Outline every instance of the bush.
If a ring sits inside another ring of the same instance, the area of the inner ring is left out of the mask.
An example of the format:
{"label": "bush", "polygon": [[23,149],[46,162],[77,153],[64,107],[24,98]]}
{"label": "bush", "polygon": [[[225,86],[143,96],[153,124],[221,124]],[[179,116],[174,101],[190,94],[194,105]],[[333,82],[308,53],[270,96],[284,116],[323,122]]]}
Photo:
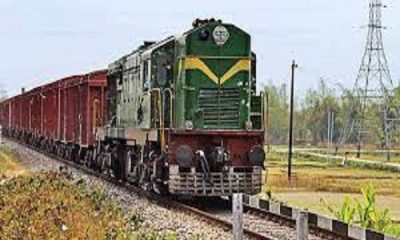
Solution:
{"label": "bush", "polygon": [[342,205],[339,211],[335,210],[328,204],[323,199],[321,200],[330,212],[334,214],[337,219],[346,223],[358,225],[362,227],[393,235],[400,236],[400,228],[396,227],[393,223],[390,216],[389,210],[387,209],[380,211],[376,208],[376,191],[370,184],[368,187],[361,189],[362,196],[362,200],[360,201],[356,199],[351,200],[349,197],[345,197]]}
{"label": "bush", "polygon": [[129,239],[144,239],[169,240],[176,239],[174,233],[159,233],[149,229],[143,229],[141,225],[142,221],[142,216],[136,213],[131,217],[124,215],[118,204],[110,201],[102,191],[96,188],[89,188],[84,181],[74,182],[68,175],[51,172],[21,176],[7,180],[0,185],[0,239],[114,239],[118,240]]}

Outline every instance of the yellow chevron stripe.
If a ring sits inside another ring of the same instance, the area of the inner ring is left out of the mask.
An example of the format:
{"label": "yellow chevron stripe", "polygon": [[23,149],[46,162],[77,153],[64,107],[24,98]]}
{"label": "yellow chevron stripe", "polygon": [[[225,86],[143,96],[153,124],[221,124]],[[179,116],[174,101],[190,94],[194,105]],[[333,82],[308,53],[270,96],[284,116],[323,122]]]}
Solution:
{"label": "yellow chevron stripe", "polygon": [[250,71],[251,63],[251,61],[249,60],[239,60],[238,62],[225,73],[220,80],[220,83],[221,85],[232,77],[238,73],[242,71]]}
{"label": "yellow chevron stripe", "polygon": [[200,70],[206,75],[213,81],[217,84],[218,84],[218,78],[209,68],[203,61],[198,58],[197,58],[190,57],[185,59],[185,69],[195,70],[196,69]]}
{"label": "yellow chevron stripe", "polygon": [[213,81],[217,84],[221,85],[238,73],[242,71],[250,71],[251,65],[251,61],[247,59],[244,59],[240,60],[233,66],[219,79],[215,74],[201,59],[193,57],[189,57],[185,59],[185,69],[193,70],[197,70],[196,69],[201,71]]}

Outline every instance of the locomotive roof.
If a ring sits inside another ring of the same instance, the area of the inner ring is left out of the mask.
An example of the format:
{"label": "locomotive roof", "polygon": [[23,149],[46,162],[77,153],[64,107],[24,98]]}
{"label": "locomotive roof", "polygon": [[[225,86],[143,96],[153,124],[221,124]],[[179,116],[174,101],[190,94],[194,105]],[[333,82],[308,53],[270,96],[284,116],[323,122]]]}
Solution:
{"label": "locomotive roof", "polygon": [[141,55],[145,57],[149,56],[153,51],[167,43],[176,40],[176,36],[169,36],[167,38],[157,42],[151,42],[151,44],[146,44],[147,42],[131,52],[132,53],[127,54],[110,64],[109,65],[109,70],[115,69],[118,65],[122,64],[130,57],[137,55]]}

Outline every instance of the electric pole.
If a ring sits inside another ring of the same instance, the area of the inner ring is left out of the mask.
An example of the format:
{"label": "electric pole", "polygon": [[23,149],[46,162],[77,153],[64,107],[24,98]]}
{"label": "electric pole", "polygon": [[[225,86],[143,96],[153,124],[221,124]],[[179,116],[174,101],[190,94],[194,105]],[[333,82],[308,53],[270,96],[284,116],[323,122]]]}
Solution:
{"label": "electric pole", "polygon": [[[386,28],[382,25],[382,9],[386,7],[381,0],[370,0],[369,5],[369,10],[368,31],[366,44],[353,92],[355,97],[354,102],[356,106],[349,112],[348,122],[342,134],[340,144],[344,144],[350,137],[353,133],[357,139],[357,158],[361,157],[363,144],[367,142],[376,141],[375,136],[383,135],[383,139],[379,139],[384,150],[386,150],[386,159],[390,160],[390,144],[392,132],[395,131],[394,123],[399,120],[399,111],[398,106],[394,106],[394,88],[384,49],[382,29]],[[378,112],[371,112],[371,103],[380,106],[380,120],[381,129],[375,129],[370,126],[374,126],[374,119],[371,117]]]}
{"label": "electric pole", "polygon": [[288,158],[288,177],[289,181],[291,181],[292,163],[292,155],[293,135],[293,125],[294,97],[294,86],[295,70],[298,66],[295,61],[296,60],[293,60],[291,68],[292,75],[291,80],[290,102],[290,107],[289,130],[289,140],[288,145],[289,149]]}

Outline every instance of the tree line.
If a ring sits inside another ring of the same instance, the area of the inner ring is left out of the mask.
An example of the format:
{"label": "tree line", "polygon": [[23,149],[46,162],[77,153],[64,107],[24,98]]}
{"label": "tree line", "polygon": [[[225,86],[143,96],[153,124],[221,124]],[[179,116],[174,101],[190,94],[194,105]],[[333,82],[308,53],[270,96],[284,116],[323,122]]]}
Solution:
{"label": "tree line", "polygon": [[[357,143],[359,138],[355,120],[359,118],[360,114],[360,100],[351,89],[344,88],[338,84],[336,87],[327,84],[325,80],[321,79],[316,89],[311,88],[306,91],[304,96],[296,97],[296,103],[294,106],[294,141],[298,144],[306,144],[315,145],[326,144],[331,139],[334,145]],[[288,140],[289,114],[289,93],[287,84],[278,85],[270,84],[264,89],[268,96],[268,140],[271,145],[287,144]],[[375,99],[367,102],[365,109],[362,135],[360,136],[365,144],[371,144],[381,147],[384,145],[385,139],[383,119],[385,118],[382,104],[379,104]],[[390,136],[392,144],[399,143],[399,129],[396,125],[400,126],[400,122],[392,122],[388,125],[391,133]],[[391,106],[400,106],[400,87],[394,91],[394,95]],[[386,118],[395,118],[398,108],[392,107],[388,109]]]}

